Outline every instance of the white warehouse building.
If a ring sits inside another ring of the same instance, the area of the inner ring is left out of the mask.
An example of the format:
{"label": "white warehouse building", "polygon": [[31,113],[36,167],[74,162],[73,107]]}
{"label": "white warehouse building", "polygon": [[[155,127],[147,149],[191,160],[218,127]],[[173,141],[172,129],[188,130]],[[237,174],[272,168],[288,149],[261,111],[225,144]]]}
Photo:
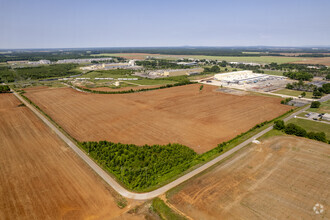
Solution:
{"label": "white warehouse building", "polygon": [[245,70],[243,71],[230,72],[221,74],[215,74],[214,76],[214,80],[217,80],[227,84],[243,84],[248,83],[246,84],[254,83],[262,81],[278,79],[283,79],[286,77],[276,76],[271,75],[256,73],[252,73],[254,72],[249,70]]}

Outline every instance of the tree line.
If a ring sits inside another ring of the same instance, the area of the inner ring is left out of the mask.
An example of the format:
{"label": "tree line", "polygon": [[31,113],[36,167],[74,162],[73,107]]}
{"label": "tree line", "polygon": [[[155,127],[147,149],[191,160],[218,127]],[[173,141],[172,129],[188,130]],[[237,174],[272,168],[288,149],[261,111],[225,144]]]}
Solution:
{"label": "tree line", "polygon": [[158,60],[152,60],[136,61],[136,64],[140,66],[142,66],[147,69],[187,69],[192,68],[189,66],[181,65],[173,62],[173,61],[161,59],[156,59]]}
{"label": "tree line", "polygon": [[282,131],[287,134],[292,135],[309,138],[309,139],[313,139],[319,141],[326,142],[324,143],[329,143],[329,140],[326,139],[326,136],[324,132],[308,132],[303,128],[299,126],[292,123],[290,123],[286,125],[285,124],[283,120],[278,120],[274,122],[274,129]]}
{"label": "tree line", "polygon": [[73,75],[81,72],[78,71],[74,69],[80,65],[76,64],[54,64],[52,65],[46,65],[34,67],[15,68],[15,69],[7,67],[1,67],[0,70],[0,83],[3,82],[12,82],[20,80],[39,79],[41,79],[53,77],[60,77]]}
{"label": "tree line", "polygon": [[132,93],[149,91],[153,90],[164,89],[173,87],[186,85],[190,84],[194,84],[196,82],[185,81],[181,81],[183,82],[179,82],[172,84],[167,84],[159,87],[147,88],[138,89],[134,90],[135,89],[117,91],[106,91],[92,90],[85,88],[77,86],[73,86],[72,84],[70,85],[81,90],[86,91],[91,93],[102,94],[119,94]]}

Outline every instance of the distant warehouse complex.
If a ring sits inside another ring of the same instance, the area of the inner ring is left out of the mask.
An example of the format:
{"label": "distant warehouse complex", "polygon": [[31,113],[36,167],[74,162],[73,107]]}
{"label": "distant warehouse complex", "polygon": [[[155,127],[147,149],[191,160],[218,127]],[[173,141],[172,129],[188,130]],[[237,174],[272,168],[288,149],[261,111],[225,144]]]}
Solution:
{"label": "distant warehouse complex", "polygon": [[221,83],[226,84],[248,84],[260,82],[270,80],[279,80],[284,79],[287,77],[263,74],[253,73],[252,71],[248,70],[243,70],[245,71],[227,72],[229,73],[215,74],[214,76],[214,80],[220,81]]}
{"label": "distant warehouse complex", "polygon": [[205,69],[201,68],[196,68],[192,69],[176,69],[162,70],[158,70],[149,72],[149,75],[156,76],[166,77],[175,76],[188,75],[188,76],[200,74]]}

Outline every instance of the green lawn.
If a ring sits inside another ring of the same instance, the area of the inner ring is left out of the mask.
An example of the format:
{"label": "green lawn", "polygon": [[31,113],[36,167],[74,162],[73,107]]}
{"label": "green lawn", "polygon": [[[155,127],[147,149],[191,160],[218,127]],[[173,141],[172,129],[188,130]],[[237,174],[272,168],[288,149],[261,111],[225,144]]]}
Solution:
{"label": "green lawn", "polygon": [[[302,94],[303,91],[292,90],[288,89],[284,89],[280,90],[273,93],[280,94],[294,96],[298,97],[298,96]],[[306,94],[305,98],[311,98],[313,97],[313,93],[311,92],[305,92]]]}
{"label": "green lawn", "polygon": [[325,102],[322,102],[319,108],[309,108],[308,111],[322,113],[330,113],[330,100],[329,100]]}
{"label": "green lawn", "polygon": [[282,76],[283,76],[283,71],[269,70],[263,70],[265,74],[273,75]]}
{"label": "green lawn", "polygon": [[[177,82],[165,79],[156,79],[158,80],[150,79],[143,78],[136,81],[131,81],[131,82],[142,85],[160,85],[173,84]],[[128,82],[130,82],[129,80]]]}
{"label": "green lawn", "polygon": [[293,123],[303,128],[308,132],[312,132],[310,131],[317,132],[325,132],[327,139],[330,139],[330,124],[327,124],[319,122],[304,119],[296,118],[292,118],[294,119],[290,119],[286,124],[291,123]]}

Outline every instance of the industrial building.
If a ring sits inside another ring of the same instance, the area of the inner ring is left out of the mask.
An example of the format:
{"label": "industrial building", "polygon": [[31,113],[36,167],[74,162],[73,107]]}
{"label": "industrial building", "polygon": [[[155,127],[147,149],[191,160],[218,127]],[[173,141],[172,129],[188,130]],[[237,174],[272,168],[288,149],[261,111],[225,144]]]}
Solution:
{"label": "industrial building", "polygon": [[221,82],[225,84],[248,84],[260,82],[269,80],[280,79],[284,79],[287,77],[269,75],[265,74],[253,73],[252,71],[248,70],[243,70],[245,71],[228,72],[230,73],[215,74],[213,79]]}
{"label": "industrial building", "polygon": [[205,69],[201,68],[196,68],[192,69],[179,69],[163,70],[159,70],[150,72],[149,75],[159,76],[166,77],[175,76],[186,75],[190,76],[191,75],[196,75],[201,73]]}
{"label": "industrial building", "polygon": [[119,69],[139,69],[143,67],[139,66],[136,66],[134,60],[131,60],[127,63],[116,63],[104,64],[106,63],[100,64],[96,64],[83,67],[79,68],[83,70],[89,70],[87,71],[94,70],[102,70]]}

